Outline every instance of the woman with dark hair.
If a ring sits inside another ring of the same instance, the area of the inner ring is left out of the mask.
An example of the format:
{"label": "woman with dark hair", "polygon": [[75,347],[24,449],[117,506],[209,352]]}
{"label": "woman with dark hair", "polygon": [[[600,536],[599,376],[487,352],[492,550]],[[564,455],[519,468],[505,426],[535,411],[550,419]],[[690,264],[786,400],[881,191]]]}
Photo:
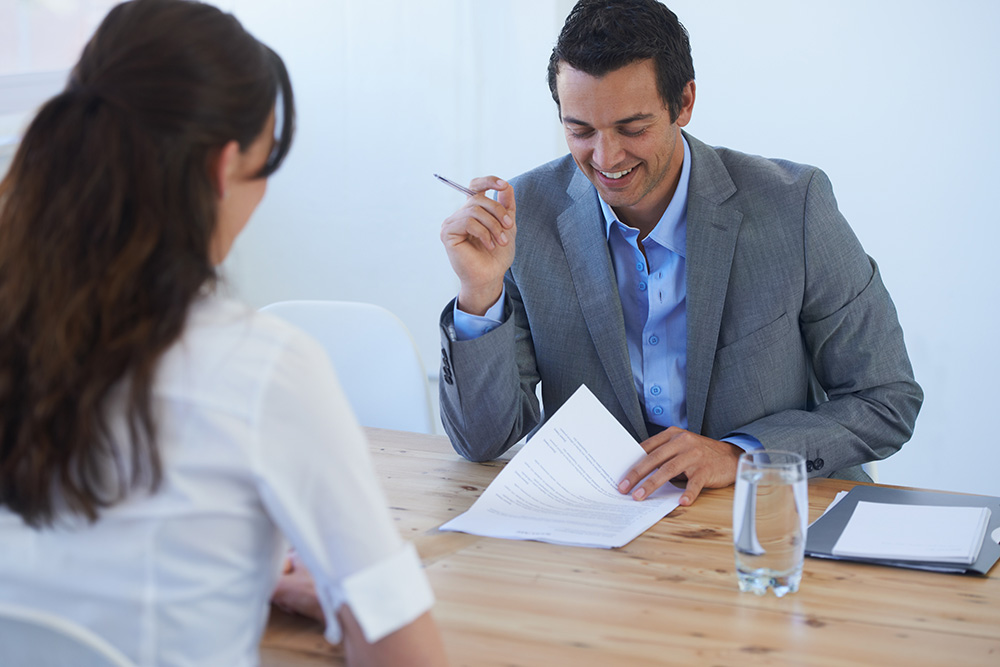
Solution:
{"label": "woman with dark hair", "polygon": [[348,661],[369,664],[435,664],[443,661],[441,643],[429,612],[433,599],[413,547],[399,539],[375,480],[364,438],[319,344],[286,325],[216,293],[216,270],[264,194],[267,180],[289,151],[296,114],[288,75],[280,58],[217,8],[184,0],[135,0],[114,7],[86,46],[65,90],[43,106],[27,130],[0,191],[0,600],[58,614],[90,628],[142,665],[253,665],[288,537],[312,575],[330,641],[344,641]]}

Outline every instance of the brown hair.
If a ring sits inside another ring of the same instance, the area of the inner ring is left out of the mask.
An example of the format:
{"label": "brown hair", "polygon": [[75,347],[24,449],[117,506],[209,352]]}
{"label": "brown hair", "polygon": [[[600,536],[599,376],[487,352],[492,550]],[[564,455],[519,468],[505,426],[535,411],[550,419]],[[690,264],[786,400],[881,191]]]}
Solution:
{"label": "brown hair", "polygon": [[654,62],[659,96],[670,112],[671,122],[675,122],[681,111],[684,88],[695,76],[688,33],[675,14],[658,0],[580,0],[570,12],[550,56],[547,78],[552,97],[558,106],[557,76],[562,63],[594,77],[600,77],[638,61],[650,59]]}
{"label": "brown hair", "polygon": [[[99,510],[120,501],[139,483],[156,490],[162,476],[150,390],[160,355],[181,335],[189,306],[203,286],[216,280],[209,247],[216,223],[216,197],[208,171],[212,156],[233,139],[245,151],[262,132],[279,97],[279,137],[259,177],[266,177],[277,168],[289,150],[294,126],[294,101],[286,69],[278,55],[247,33],[235,18],[211,6],[185,0],[133,0],[112,9],[85,48],[65,90],[43,106],[27,130],[0,189],[0,501],[33,526],[49,525],[62,511],[96,520]],[[106,409],[112,399],[124,401],[129,442],[112,441]]]}

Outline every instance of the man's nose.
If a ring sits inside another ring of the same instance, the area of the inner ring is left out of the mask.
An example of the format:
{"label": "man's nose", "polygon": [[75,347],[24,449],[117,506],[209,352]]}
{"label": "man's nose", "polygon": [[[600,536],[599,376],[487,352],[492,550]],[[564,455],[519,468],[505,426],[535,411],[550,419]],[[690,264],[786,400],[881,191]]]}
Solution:
{"label": "man's nose", "polygon": [[625,156],[619,138],[614,135],[614,133],[602,132],[597,134],[595,141],[593,161],[595,165],[603,170],[611,169],[619,165]]}

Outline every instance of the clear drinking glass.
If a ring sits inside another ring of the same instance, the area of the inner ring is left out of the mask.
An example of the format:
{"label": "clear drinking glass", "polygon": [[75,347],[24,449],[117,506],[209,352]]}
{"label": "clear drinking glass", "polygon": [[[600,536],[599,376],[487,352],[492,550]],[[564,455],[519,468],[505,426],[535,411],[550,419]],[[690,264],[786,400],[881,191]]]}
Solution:
{"label": "clear drinking glass", "polygon": [[801,578],[808,518],[807,481],[804,457],[789,451],[762,450],[742,454],[739,460],[734,494],[733,521],[735,559],[740,591],[763,595],[770,588],[778,598],[798,590]]}

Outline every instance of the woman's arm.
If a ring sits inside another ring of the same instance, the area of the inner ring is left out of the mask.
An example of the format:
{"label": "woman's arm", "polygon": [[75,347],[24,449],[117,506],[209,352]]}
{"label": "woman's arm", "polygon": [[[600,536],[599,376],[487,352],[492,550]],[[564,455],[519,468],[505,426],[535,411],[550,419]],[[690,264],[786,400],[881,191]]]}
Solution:
{"label": "woman's arm", "polygon": [[[348,666],[358,666],[401,665],[419,667],[445,665],[446,661],[440,634],[429,611],[424,613],[408,624],[373,643],[368,643],[357,620],[347,604],[340,607],[336,614],[343,632],[343,643]],[[326,620],[317,597],[313,581],[307,569],[292,555],[286,565],[285,573],[281,576],[272,599],[276,605],[287,611],[304,615],[320,621]]]}

